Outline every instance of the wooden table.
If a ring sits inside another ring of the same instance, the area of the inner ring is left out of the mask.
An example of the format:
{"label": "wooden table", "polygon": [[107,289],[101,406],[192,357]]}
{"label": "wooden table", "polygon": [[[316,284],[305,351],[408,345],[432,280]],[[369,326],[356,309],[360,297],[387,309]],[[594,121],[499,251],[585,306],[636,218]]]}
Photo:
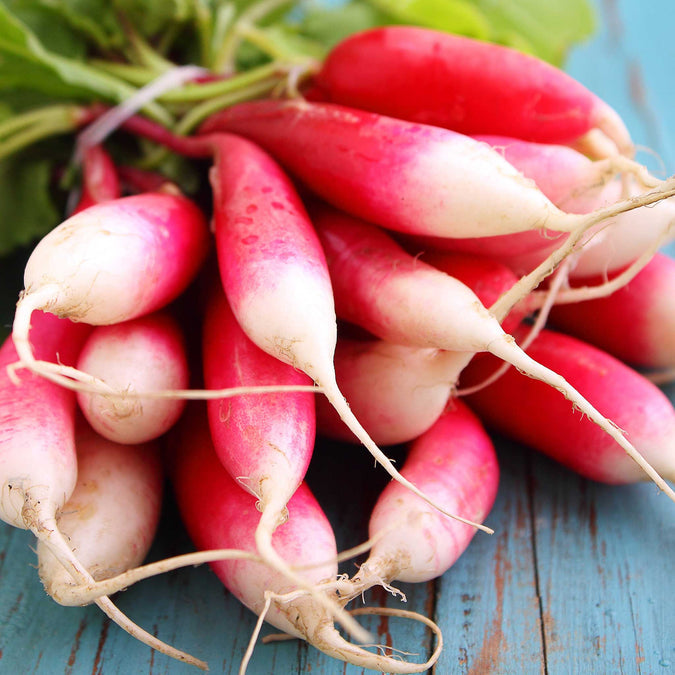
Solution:
{"label": "wooden table", "polygon": [[[502,469],[501,491],[488,522],[497,532],[492,536],[479,534],[460,561],[439,580],[418,586],[402,585],[408,599],[406,607],[432,616],[442,627],[447,644],[435,671],[440,675],[459,673],[490,674],[675,673],[675,625],[673,565],[675,558],[675,506],[651,484],[613,488],[589,482],[503,439],[497,439]],[[152,652],[109,623],[96,608],[60,608],[44,594],[36,574],[32,535],[0,524],[0,673],[129,675],[133,673],[179,675],[198,671]],[[640,158],[662,175],[675,172],[675,93],[671,71],[675,61],[674,18],[671,3],[606,0],[598,8],[602,28],[593,41],[575,52],[568,69],[618,109],[638,142],[655,150],[663,165],[643,154]],[[207,660],[215,673],[236,673],[255,618],[224,590],[205,566],[141,583],[116,598],[121,609],[160,638]],[[322,446],[307,478],[334,523],[341,548],[365,539],[365,516],[386,479],[360,447]],[[248,672],[254,675],[301,673],[354,675],[363,671],[325,657],[302,642],[294,641],[257,646]],[[430,648],[429,634],[419,625],[398,619],[375,618],[368,625],[382,642],[418,654],[422,661]],[[188,550],[189,542],[168,499],[159,539],[151,555],[155,558]],[[367,596],[369,603],[399,604],[380,591]],[[3,284],[17,273],[6,266],[0,273]],[[353,571],[353,562],[342,567]]]}

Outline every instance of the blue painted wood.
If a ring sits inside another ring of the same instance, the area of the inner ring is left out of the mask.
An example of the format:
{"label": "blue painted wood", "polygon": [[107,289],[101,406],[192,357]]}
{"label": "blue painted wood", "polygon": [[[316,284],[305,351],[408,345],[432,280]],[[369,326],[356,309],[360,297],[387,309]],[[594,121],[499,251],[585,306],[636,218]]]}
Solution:
{"label": "blue painted wood", "polygon": [[[589,483],[547,460],[500,439],[501,489],[489,522],[498,532],[492,537],[479,534],[460,561],[436,583],[401,586],[408,596],[407,607],[433,615],[444,630],[446,648],[435,672],[439,675],[469,674],[675,673],[675,614],[670,607],[674,589],[672,561],[675,557],[675,514],[672,504],[651,485],[611,487]],[[31,535],[0,524],[0,673],[125,675],[129,673],[187,675],[197,671],[150,651],[109,623],[96,608],[62,608],[46,597],[37,578]],[[637,142],[657,151],[666,174],[675,171],[675,92],[670,71],[675,60],[674,14],[668,1],[597,0],[601,28],[596,38],[574,52],[568,69],[620,111]],[[234,674],[255,621],[221,586],[205,566],[171,574],[139,584],[116,597],[121,610],[163,639],[208,660],[214,673]],[[309,481],[334,523],[341,549],[365,538],[365,515],[385,480],[360,449],[325,445],[311,469]],[[364,673],[362,669],[339,663],[296,641],[257,646],[249,671],[253,675],[308,673],[327,675]],[[404,621],[375,619],[369,623],[378,640],[425,656],[430,651],[429,635],[419,626]],[[190,546],[169,502],[153,558],[186,551]],[[0,286],[5,288],[21,266],[0,265]],[[380,592],[368,595],[368,602],[398,604]],[[639,157],[657,171],[660,164],[643,152]],[[675,386],[667,391],[675,401]]]}

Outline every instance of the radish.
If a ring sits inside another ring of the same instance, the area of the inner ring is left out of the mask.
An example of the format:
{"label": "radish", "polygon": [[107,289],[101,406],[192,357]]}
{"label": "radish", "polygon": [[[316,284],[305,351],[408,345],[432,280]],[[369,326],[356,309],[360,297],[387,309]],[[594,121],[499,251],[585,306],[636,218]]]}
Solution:
{"label": "radish", "polygon": [[472,138],[441,128],[403,121],[342,106],[301,101],[270,101],[238,104],[213,115],[200,129],[205,135],[219,130],[241,134],[261,145],[294,175],[329,203],[358,217],[407,234],[462,238],[502,235],[534,230],[579,233],[622,212],[659,201],[675,194],[674,179],[666,181],[658,189],[587,214],[571,214],[560,210],[534,185],[492,148]]}
{"label": "radish", "polygon": [[77,377],[77,373],[49,364],[35,363],[28,340],[31,315],[35,309],[43,309],[59,316],[96,325],[107,325],[131,319],[157,310],[178,296],[196,275],[206,255],[209,240],[208,229],[202,212],[189,200],[178,195],[155,193],[122,198],[93,206],[69,218],[42,239],[29,258],[24,275],[25,290],[17,305],[13,328],[13,338],[21,364],[47,376],[51,375],[63,382],[68,376]]}
{"label": "radish", "polygon": [[[376,539],[368,558],[351,580],[338,585],[339,592],[347,601],[375,585],[389,586],[392,581],[425,582],[442,575],[451,567],[468,545],[476,530],[461,523],[442,518],[416,496],[401,490],[399,485],[390,482],[378,499],[369,520],[369,536]],[[498,485],[499,469],[492,442],[476,416],[462,402],[454,401],[432,427],[411,443],[401,472],[419,484],[449,509],[463,514],[468,519],[480,522],[486,518],[495,500]]]}
{"label": "radish", "polygon": [[[17,354],[14,343],[10,336],[0,348],[0,487],[0,518],[9,524],[33,532],[41,546],[41,550],[48,550],[78,585],[89,586],[94,580],[77,557],[59,529],[58,517],[76,487],[77,465],[75,445],[75,422],[76,402],[74,393],[33,373],[22,373],[17,383],[9,377],[8,366],[16,362]],[[32,317],[31,341],[37,359],[69,365],[75,362],[79,349],[92,327],[85,324],[77,324],[37,310]],[[94,601],[104,613],[122,628],[144,643],[177,659],[203,667],[204,663],[162,642],[133,623],[107,598],[98,593]],[[34,415],[37,409],[42,411],[40,422],[36,423]]]}
{"label": "radish", "polygon": [[[187,387],[189,375],[184,337],[178,324],[169,313],[158,312],[114,325],[95,327],[84,346],[77,363],[78,370],[89,373],[114,389],[124,392],[139,392],[183,389]],[[78,400],[85,417],[98,433],[111,440],[120,443],[142,443],[158,437],[167,431],[178,419],[184,407],[184,401],[176,399],[127,399],[78,391]]]}
{"label": "radish", "polygon": [[[309,392],[284,392],[265,396],[253,395],[210,401],[207,407],[213,445],[223,465],[234,479],[257,499],[260,520],[255,530],[255,545],[263,560],[298,585],[311,591],[314,599],[331,611],[336,611],[348,629],[363,635],[356,623],[322,594],[314,592],[275,550],[272,544],[272,534],[288,517],[287,504],[304,479],[314,446],[315,434],[314,395]],[[209,390],[262,385],[311,385],[311,380],[306,375],[260,349],[245,334],[237,322],[221,290],[216,288],[211,294],[205,315],[203,335],[204,380]]]}
{"label": "radish", "polygon": [[344,214],[325,208],[314,213],[314,223],[324,248],[331,273],[337,312],[344,319],[360,325],[383,339],[409,345],[473,353],[486,351],[511,364],[530,377],[540,380],[559,391],[623,448],[628,455],[675,501],[675,493],[643,458],[619,430],[554,370],[542,365],[522,351],[511,336],[504,333],[495,317],[480,302],[474,293],[460,282],[408,255],[382,230]]}
{"label": "radish", "polygon": [[621,118],[609,105],[567,74],[545,62],[510,48],[426,28],[405,26],[389,26],[375,28],[352,35],[332,49],[312,82],[327,100],[408,120],[449,128],[467,134],[490,133],[549,143],[571,143],[595,129],[623,153],[632,156],[633,147],[629,134]]}
{"label": "radish", "polygon": [[[354,340],[340,337],[336,348],[335,365],[338,383],[350,404],[351,409],[378,445],[391,445],[410,441],[428,429],[442,413],[448,402],[460,373],[471,358],[464,353],[444,351],[432,348],[419,348],[378,340]],[[358,440],[323,397],[316,400],[317,426],[320,434],[336,439],[353,442]]]}
{"label": "radish", "polygon": [[83,172],[81,192],[77,206],[71,215],[83,210],[95,204],[119,198],[121,193],[118,175],[114,163],[106,151],[99,145],[94,145],[87,148],[83,155]]}
{"label": "radish", "polygon": [[[486,424],[515,439],[547,454],[586,477],[603,482],[619,484],[644,480],[644,473],[582,413],[575,412],[550,389],[531,379],[522,377],[511,369],[491,385],[468,397],[467,401]],[[671,481],[675,476],[675,409],[662,391],[642,376],[610,355],[575,338],[546,330],[541,332],[529,348],[529,354],[544,365],[557,371],[574,386],[584,391],[594,406],[621,428],[650,464]],[[466,386],[485,379],[496,366],[494,359],[481,354],[469,366],[462,378],[462,385]]]}
{"label": "radish", "polygon": [[[672,309],[672,300],[675,294],[675,260],[662,253],[656,255],[629,283],[607,297],[553,307],[550,317],[553,325],[600,348],[625,361],[639,367],[654,369],[672,369],[675,365],[675,320]],[[586,282],[596,282],[588,278]]]}
{"label": "radish", "polygon": [[[253,497],[238,486],[218,460],[209,437],[208,428],[198,410],[190,408],[172,436],[169,464],[174,488],[183,521],[197,549],[225,547],[255,551],[255,533],[260,517]],[[300,594],[288,600],[276,597],[293,591],[296,586],[284,575],[267,566],[243,560],[211,563],[212,568],[222,582],[237,598],[257,615],[265,610],[266,596],[272,593],[275,597],[265,617],[268,622],[287,633],[305,640],[327,654],[356,665],[389,673],[425,672],[439,656],[436,652],[426,664],[405,663],[395,658],[369,652],[344,640],[334,628],[329,614],[313,598]],[[337,572],[337,553],[335,539],[329,523],[307,486],[303,482],[288,503],[289,518],[275,530],[273,546],[290,565],[302,566],[305,583],[319,586],[334,584]],[[325,591],[330,598],[333,592]]]}
{"label": "radish", "polygon": [[[85,423],[80,423],[76,433],[78,475],[75,489],[57,519],[58,526],[81,563],[95,580],[113,577],[140,564],[146,556],[151,546],[160,516],[163,474],[157,446],[152,444],[136,445],[120,445],[98,435]],[[76,584],[61,563],[41,541],[37,548],[40,577],[49,595],[62,605],[82,605],[79,592],[82,587]]]}

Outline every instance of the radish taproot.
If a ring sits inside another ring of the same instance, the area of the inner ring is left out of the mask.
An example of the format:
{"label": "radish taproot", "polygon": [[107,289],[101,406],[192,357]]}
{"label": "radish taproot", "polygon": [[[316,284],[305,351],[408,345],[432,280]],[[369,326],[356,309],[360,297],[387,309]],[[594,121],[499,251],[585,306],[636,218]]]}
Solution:
{"label": "radish taproot", "polygon": [[[189,376],[185,340],[180,326],[169,313],[161,311],[116,324],[95,327],[84,345],[77,363],[78,370],[91,374],[114,389],[125,393],[185,389],[188,385]],[[157,438],[166,432],[178,419],[184,407],[184,401],[179,399],[113,397],[81,391],[77,395],[81,410],[94,429],[106,438],[119,443],[141,443]]]}
{"label": "radish taproot", "polygon": [[325,251],[331,275],[337,313],[344,319],[362,326],[380,338],[406,345],[471,353],[487,351],[554,389],[582,411],[623,449],[662,490],[675,502],[675,493],[612,422],[605,417],[556,371],[543,365],[520,349],[513,338],[504,332],[495,316],[487,310],[469,288],[455,279],[409,255],[381,229],[326,207],[313,210],[313,220]]}
{"label": "radish taproot", "polygon": [[[171,433],[169,464],[174,490],[183,521],[197,549],[228,548],[256,551],[255,532],[261,517],[255,505],[255,498],[242,489],[230,476],[218,459],[209,436],[208,426],[199,410],[189,407],[186,415]],[[405,663],[395,658],[370,652],[345,640],[334,628],[329,614],[310,596],[302,591],[287,599],[277,597],[293,592],[297,587],[284,575],[266,565],[245,560],[210,563],[213,570],[226,587],[245,605],[258,616],[266,610],[267,597],[272,598],[265,620],[292,636],[300,638],[329,655],[359,666],[390,673],[425,672],[438,658],[439,650],[424,664]],[[290,565],[301,567],[305,582],[320,588],[325,585],[327,597],[337,597],[331,589],[337,578],[337,550],[334,535],[328,520],[304,482],[295,492],[288,505],[289,516],[286,522],[278,527],[273,536],[273,546]]]}
{"label": "radish taproot", "polygon": [[283,101],[264,100],[235,105],[215,114],[202,125],[201,133],[205,135],[220,131],[240,134],[263,146],[293,175],[332,205],[381,226],[408,234],[460,238],[502,235],[534,230],[561,232],[583,231],[622,212],[657,202],[674,194],[675,179],[667,180],[654,190],[586,214],[574,214],[561,211],[536,187],[491,147],[470,137],[437,127],[408,122],[342,106],[293,100]]}
{"label": "radish taproot", "polygon": [[633,145],[625,125],[615,110],[576,80],[561,70],[537,58],[511,48],[427,28],[408,26],[387,26],[364,31],[344,39],[331,50],[312,82],[326,100],[399,118],[447,128],[467,134],[498,134],[532,141],[564,144],[574,142],[596,128],[623,154],[632,155]]}
{"label": "radish taproot", "polygon": [[[82,419],[76,430],[76,441],[78,474],[75,489],[57,519],[58,526],[81,563],[95,580],[110,578],[141,564],[149,551],[158,525],[162,500],[163,472],[157,444],[122,445],[99,436]],[[62,605],[82,605],[81,585],[76,583],[60,562],[42,542],[38,542],[38,572],[49,595]]]}
{"label": "radish taproot", "polygon": [[161,308],[177,297],[193,279],[205,258],[209,244],[209,234],[204,216],[198,207],[185,197],[163,193],[148,193],[118,199],[95,205],[67,219],[43,238],[32,252],[25,269],[24,280],[25,288],[17,305],[12,334],[21,365],[63,382],[70,377],[78,377],[77,372],[64,370],[53,364],[36,363],[28,341],[32,311],[41,308],[62,317],[95,325],[107,325],[138,317]]}
{"label": "radish taproot", "polygon": [[[675,260],[660,252],[627,284],[607,297],[567,304],[556,305],[549,316],[554,327],[591,343],[618,358],[637,367],[653,369],[671,369],[675,367],[675,320],[672,303],[675,292]],[[586,279],[587,284],[595,284],[602,280]]]}
{"label": "radish taproot", "polygon": [[[545,453],[581,474],[597,481],[619,484],[644,480],[644,473],[594,423],[578,410],[574,410],[551,389],[510,369],[490,385],[467,397],[467,402],[486,424],[517,440]],[[545,329],[538,336],[527,350],[531,357],[559,373],[575,387],[585,392],[592,404],[623,430],[631,442],[656,470],[671,481],[675,476],[675,409],[663,392],[641,375],[608,354],[578,339]],[[479,355],[467,368],[462,378],[462,386],[470,386],[485,379],[498,365],[489,355]]]}
{"label": "radish taproot", "polygon": [[[463,524],[442,518],[415,495],[407,494],[391,481],[377,500],[369,520],[369,536],[376,540],[367,559],[351,579],[338,585],[338,592],[347,600],[359,595],[372,586],[381,585],[388,587],[392,581],[425,582],[444,574],[462,554],[475,534],[475,530]],[[420,484],[441,503],[471,520],[481,522],[487,517],[496,497],[499,475],[499,469],[493,444],[478,418],[460,401],[455,400],[430,428],[411,443],[401,472]]]}

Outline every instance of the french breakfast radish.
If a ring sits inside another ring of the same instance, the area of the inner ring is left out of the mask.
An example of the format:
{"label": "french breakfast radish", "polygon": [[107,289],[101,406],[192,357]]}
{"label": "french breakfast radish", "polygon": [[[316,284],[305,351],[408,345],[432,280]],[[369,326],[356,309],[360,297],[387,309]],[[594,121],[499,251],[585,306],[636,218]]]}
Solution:
{"label": "french breakfast radish", "polygon": [[449,128],[467,134],[498,134],[539,142],[568,144],[597,128],[622,153],[632,156],[633,148],[629,133],[619,115],[604,101],[566,73],[539,59],[510,48],[422,27],[402,26],[386,26],[360,32],[343,40],[331,50],[313,81],[325,100],[422,123]]}
{"label": "french breakfast radish", "polygon": [[342,106],[293,100],[285,101],[262,100],[235,105],[213,115],[200,129],[203,134],[222,131],[240,134],[263,146],[293,175],[332,205],[371,222],[407,234],[462,238],[511,234],[527,231],[582,232],[623,212],[659,201],[675,194],[675,179],[668,180],[654,190],[586,214],[574,214],[561,211],[536,187],[491,147],[470,137],[437,127],[408,122]]}
{"label": "french breakfast radish", "polygon": [[[594,480],[619,484],[644,480],[644,474],[585,414],[572,409],[551,389],[510,369],[492,384],[467,397],[467,402],[479,415],[486,425],[545,453],[579,473]],[[538,336],[527,350],[531,357],[559,373],[575,387],[585,392],[592,404],[623,430],[630,441],[656,470],[671,481],[675,476],[675,409],[663,392],[641,375],[608,354],[578,339],[545,329]],[[462,376],[462,386],[470,386],[485,379],[497,366],[494,358],[480,354],[468,367]]]}
{"label": "french breakfast radish", "polygon": [[[171,434],[169,465],[174,489],[183,521],[197,549],[230,548],[256,551],[255,533],[260,517],[254,497],[242,489],[230,476],[220,462],[213,448],[207,425],[199,410],[189,406],[186,415]],[[289,517],[273,534],[273,546],[290,565],[303,567],[302,574],[307,584],[331,587],[337,576],[337,552],[334,534],[326,517],[304,482],[295,492],[288,505]],[[405,663],[395,658],[369,652],[344,640],[335,629],[329,614],[310,596],[302,593],[291,599],[274,599],[265,617],[268,622],[290,635],[303,639],[330,656],[359,666],[390,673],[425,672],[437,658],[438,654],[425,664]],[[286,576],[264,564],[243,560],[210,563],[222,583],[242,602],[258,616],[265,610],[266,594],[283,595],[297,588]],[[329,597],[336,597],[332,590],[324,590]]]}
{"label": "french breakfast radish", "polygon": [[[125,393],[185,389],[189,379],[185,341],[178,322],[167,312],[160,311],[117,324],[95,327],[84,345],[77,363],[78,370],[91,374],[114,389]],[[141,443],[157,438],[168,430],[178,419],[184,407],[184,400],[165,398],[139,398],[113,397],[81,391],[77,395],[81,410],[93,428],[107,439],[121,443]]]}
{"label": "french breakfast radish", "polygon": [[121,188],[117,171],[112,159],[101,145],[92,145],[84,151],[82,161],[82,185],[78,203],[71,215],[83,210],[95,204],[119,198],[121,194]]}
{"label": "french breakfast radish", "polygon": [[[164,193],[148,193],[118,199],[95,205],[67,219],[43,238],[32,252],[25,269],[24,279],[25,289],[18,303],[13,326],[13,339],[22,365],[63,380],[62,369],[34,362],[28,339],[31,315],[34,310],[43,309],[59,316],[96,325],[107,325],[138,317],[161,308],[177,297],[193,279],[205,258],[209,243],[209,234],[204,215],[194,203],[182,196]],[[67,371],[69,376],[78,376],[72,371]]]}
{"label": "french breakfast radish", "polygon": [[362,326],[383,339],[403,344],[472,353],[486,351],[509,363],[528,376],[540,380],[556,390],[582,411],[609,436],[675,501],[675,493],[617,428],[554,370],[541,364],[520,349],[513,338],[504,332],[495,316],[488,311],[469,288],[460,282],[409,255],[381,229],[324,206],[313,211],[313,221],[323,245],[331,274],[337,313],[344,319]]}
{"label": "french breakfast radish", "polygon": [[[378,339],[358,340],[339,337],[335,354],[335,366],[338,384],[349,402],[351,408],[371,437],[379,445],[390,445],[411,441],[430,427],[445,409],[460,373],[471,358],[464,353],[444,351],[432,348],[420,348],[397,344]],[[353,443],[358,440],[324,397],[318,397],[316,401],[317,427],[320,435]]]}
{"label": "french breakfast radish", "polygon": [[[630,282],[607,297],[554,306],[549,317],[553,326],[590,343],[635,366],[652,369],[672,369],[675,365],[675,320],[672,303],[675,292],[675,260],[662,253],[657,253],[651,260]],[[589,283],[596,283],[595,279],[585,279]]]}
{"label": "french breakfast radish", "polygon": [[[75,489],[57,518],[58,526],[81,563],[95,580],[110,578],[139,565],[148,553],[158,524],[162,499],[163,472],[157,444],[121,445],[99,436],[82,419],[76,430],[76,441],[78,473]],[[38,572],[48,594],[58,602],[65,605],[81,605],[81,586],[75,583],[70,575],[60,562],[42,542],[38,542]]]}
{"label": "french breakfast radish", "polygon": [[[212,441],[219,458],[231,477],[256,498],[260,517],[254,536],[257,551],[266,563],[312,594],[315,601],[336,614],[336,619],[344,623],[346,628],[366,638],[356,622],[323,594],[314,591],[275,550],[272,541],[273,532],[288,518],[287,504],[303,480],[314,448],[315,424],[314,393],[303,391],[252,395],[209,401],[207,408]],[[230,308],[218,283],[210,294],[205,313],[203,335],[204,380],[208,389],[269,385],[311,385],[311,378],[259,348],[243,332]]]}
{"label": "french breakfast radish", "polygon": [[[425,582],[444,574],[464,551],[475,534],[475,530],[461,523],[443,518],[415,495],[407,494],[391,481],[378,498],[369,520],[369,535],[375,542],[367,559],[351,579],[338,585],[338,591],[347,600],[359,595],[372,586],[381,584],[387,586],[394,581]],[[478,418],[461,401],[455,400],[430,428],[411,443],[401,472],[420,484],[441,503],[473,520],[480,522],[486,518],[495,500],[498,485],[499,469],[493,444]]]}

